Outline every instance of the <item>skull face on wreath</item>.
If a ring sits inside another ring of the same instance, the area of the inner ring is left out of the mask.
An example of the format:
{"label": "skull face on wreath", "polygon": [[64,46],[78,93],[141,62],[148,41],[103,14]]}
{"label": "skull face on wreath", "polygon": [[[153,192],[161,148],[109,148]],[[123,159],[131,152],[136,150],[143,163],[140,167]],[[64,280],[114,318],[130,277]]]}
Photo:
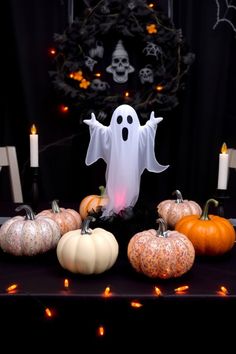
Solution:
{"label": "skull face on wreath", "polygon": [[153,83],[154,81],[153,70],[152,70],[150,65],[149,64],[147,65],[139,71],[139,77],[142,84],[147,83],[145,82],[149,83]]}
{"label": "skull face on wreath", "polygon": [[134,72],[134,67],[130,65],[129,61],[129,57],[127,52],[125,49],[121,40],[119,40],[114,51],[112,55],[112,60],[111,65],[106,68],[106,71],[113,74],[113,80],[117,83],[124,83],[128,81],[128,74]]}

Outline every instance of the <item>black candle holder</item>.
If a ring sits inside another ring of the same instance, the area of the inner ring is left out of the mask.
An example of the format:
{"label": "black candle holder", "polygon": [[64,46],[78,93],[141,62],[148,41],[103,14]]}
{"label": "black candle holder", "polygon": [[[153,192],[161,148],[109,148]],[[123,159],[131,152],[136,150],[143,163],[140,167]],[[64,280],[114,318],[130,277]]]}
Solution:
{"label": "black candle holder", "polygon": [[31,195],[30,197],[31,201],[31,205],[34,211],[37,208],[39,200],[39,167],[31,167],[31,178],[32,182],[31,189]]}
{"label": "black candle holder", "polygon": [[217,189],[216,192],[215,198],[218,202],[219,203],[217,207],[217,211],[216,213],[218,216],[225,217],[225,204],[230,197],[229,196],[227,190]]}

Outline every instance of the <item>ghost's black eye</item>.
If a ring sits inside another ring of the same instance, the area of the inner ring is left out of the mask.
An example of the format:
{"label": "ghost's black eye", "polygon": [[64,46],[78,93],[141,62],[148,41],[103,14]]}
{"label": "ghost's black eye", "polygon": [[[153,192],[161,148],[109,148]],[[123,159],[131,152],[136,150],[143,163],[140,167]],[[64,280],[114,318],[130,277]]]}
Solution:
{"label": "ghost's black eye", "polygon": [[127,119],[128,123],[131,124],[132,124],[133,120],[133,118],[129,115],[128,114]]}
{"label": "ghost's black eye", "polygon": [[120,114],[117,118],[117,123],[120,124],[121,124],[123,119],[121,115]]}

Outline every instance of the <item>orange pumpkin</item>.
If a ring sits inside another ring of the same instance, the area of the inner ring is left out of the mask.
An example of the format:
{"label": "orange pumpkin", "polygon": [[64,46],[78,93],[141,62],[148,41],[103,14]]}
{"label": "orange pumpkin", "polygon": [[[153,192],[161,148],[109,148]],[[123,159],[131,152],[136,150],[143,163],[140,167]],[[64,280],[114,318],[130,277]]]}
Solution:
{"label": "orange pumpkin", "polygon": [[79,213],[73,209],[60,208],[57,200],[53,200],[52,203],[52,208],[50,209],[41,211],[38,215],[48,217],[52,219],[57,222],[60,228],[61,235],[63,235],[67,232],[80,228],[82,221],[81,217]]}
{"label": "orange pumpkin", "polygon": [[189,215],[195,214],[199,216],[201,215],[202,211],[201,207],[194,201],[188,200],[184,200],[180,191],[176,190],[173,194],[176,194],[177,197],[176,200],[165,200],[161,202],[157,205],[157,211],[159,216],[164,219],[167,224],[170,228],[174,228],[176,223],[184,216]]}
{"label": "orange pumpkin", "polygon": [[195,257],[195,251],[193,245],[186,236],[176,231],[171,231],[167,230],[167,225],[163,219],[159,218],[157,221],[159,224],[159,228],[157,231],[153,229],[143,231],[136,234],[129,241],[127,252],[128,258],[135,271],[143,273],[149,277],[154,278],[160,278],[164,279],[174,277],[178,277],[187,272],[192,267]]}
{"label": "orange pumpkin", "polygon": [[81,201],[79,209],[79,213],[81,217],[83,220],[91,213],[98,213],[101,209],[102,207],[106,205],[108,201],[108,197],[104,194],[105,192],[105,188],[102,186],[99,187],[100,191],[100,195],[91,195],[87,196]]}
{"label": "orange pumpkin", "polygon": [[190,239],[194,246],[197,255],[205,255],[214,256],[221,255],[225,253],[230,250],[233,246],[235,241],[235,231],[233,225],[226,219],[222,217],[215,215],[208,215],[209,204],[213,203],[217,206],[219,202],[214,199],[209,199],[206,203],[201,218],[196,215],[191,215],[183,217],[175,226],[175,230],[184,234]]}

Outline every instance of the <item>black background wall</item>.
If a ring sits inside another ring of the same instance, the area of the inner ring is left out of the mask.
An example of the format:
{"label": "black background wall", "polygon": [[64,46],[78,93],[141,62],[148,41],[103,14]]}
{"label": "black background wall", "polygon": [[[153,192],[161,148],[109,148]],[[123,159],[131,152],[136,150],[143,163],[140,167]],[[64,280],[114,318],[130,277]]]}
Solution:
{"label": "black background wall", "polygon": [[[51,65],[49,50],[53,45],[53,33],[62,33],[68,21],[67,0],[9,0],[2,3],[2,48],[1,52],[2,66],[2,104],[0,130],[0,145],[16,145],[25,201],[29,200],[29,193],[31,182],[29,162],[29,133],[31,125],[35,123],[38,127],[40,151],[40,196],[42,200],[49,201],[55,198],[62,200],[79,202],[85,195],[98,193],[98,186],[105,183],[105,165],[102,160],[88,167],[84,163],[89,139],[88,127],[69,117],[62,114],[57,110],[56,97],[48,72]],[[216,22],[217,10],[216,2],[212,0],[174,0],[174,22],[177,28],[181,28],[184,36],[192,52],[197,56],[189,72],[186,84],[186,90],[181,94],[180,103],[177,107],[164,115],[164,120],[158,127],[156,137],[156,153],[159,163],[171,165],[163,174],[155,174],[145,171],[141,181],[140,197],[157,201],[170,197],[173,190],[180,189],[184,197],[202,202],[214,195],[217,186],[218,166],[218,156],[222,143],[226,142],[229,147],[235,147],[236,93],[236,31],[226,22],[220,23],[213,29]],[[6,191],[6,176],[1,171],[1,199],[8,199],[9,195]],[[226,15],[236,27],[236,10],[232,9]],[[235,174],[231,172],[229,183],[229,194],[235,194],[233,186]],[[79,12],[79,2],[75,0],[75,9]],[[165,7],[167,2],[163,0],[161,4]],[[223,5],[225,1],[218,1]]]}

